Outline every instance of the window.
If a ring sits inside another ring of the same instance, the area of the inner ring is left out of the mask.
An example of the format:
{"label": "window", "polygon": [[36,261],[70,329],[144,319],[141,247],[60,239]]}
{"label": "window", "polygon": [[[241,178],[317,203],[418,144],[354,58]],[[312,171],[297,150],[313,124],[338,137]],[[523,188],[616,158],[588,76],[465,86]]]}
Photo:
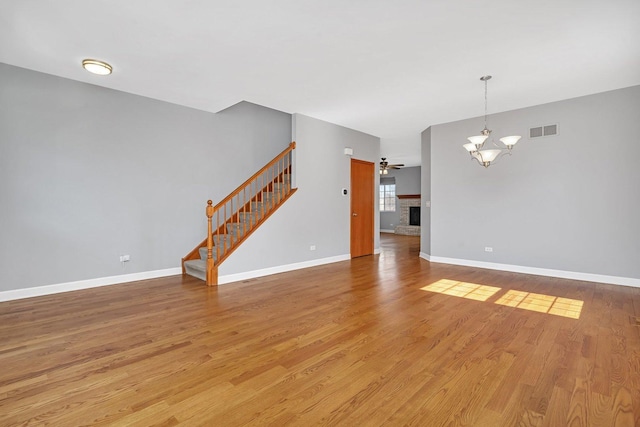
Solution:
{"label": "window", "polygon": [[380,183],[380,194],[379,198],[380,208],[380,212],[396,212],[396,201],[395,186],[395,182],[393,183]]}

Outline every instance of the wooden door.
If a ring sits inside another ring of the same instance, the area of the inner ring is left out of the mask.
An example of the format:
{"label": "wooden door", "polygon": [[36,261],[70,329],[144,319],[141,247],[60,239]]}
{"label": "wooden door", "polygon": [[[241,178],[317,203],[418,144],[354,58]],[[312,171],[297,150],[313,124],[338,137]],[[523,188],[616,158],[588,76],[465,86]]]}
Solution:
{"label": "wooden door", "polygon": [[351,258],[367,255],[372,255],[374,248],[374,210],[375,190],[374,186],[375,180],[375,167],[374,163],[351,159],[351,211],[350,248]]}

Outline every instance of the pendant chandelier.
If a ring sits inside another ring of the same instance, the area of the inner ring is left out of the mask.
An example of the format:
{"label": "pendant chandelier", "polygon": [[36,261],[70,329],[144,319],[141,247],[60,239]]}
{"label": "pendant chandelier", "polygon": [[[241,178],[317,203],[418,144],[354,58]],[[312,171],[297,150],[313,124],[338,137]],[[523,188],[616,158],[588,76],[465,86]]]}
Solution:
{"label": "pendant chandelier", "polygon": [[471,142],[462,145],[470,154],[473,159],[477,160],[479,164],[487,168],[499,158],[506,154],[511,155],[511,151],[513,147],[521,138],[521,136],[507,136],[499,139],[504,144],[504,148],[495,143],[492,138],[492,143],[497,148],[489,149],[484,149],[485,142],[489,137],[492,131],[487,128],[487,82],[493,77],[487,74],[479,79],[485,83],[485,103],[484,128],[479,135],[466,138]]}

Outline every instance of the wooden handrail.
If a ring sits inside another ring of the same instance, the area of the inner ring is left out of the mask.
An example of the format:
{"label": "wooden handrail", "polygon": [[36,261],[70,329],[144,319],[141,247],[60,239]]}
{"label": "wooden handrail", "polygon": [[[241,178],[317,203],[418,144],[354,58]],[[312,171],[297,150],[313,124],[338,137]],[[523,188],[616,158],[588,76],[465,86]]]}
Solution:
{"label": "wooden handrail", "polygon": [[261,169],[253,175],[242,184],[233,191],[224,199],[215,206],[214,210],[218,209],[229,201],[235,196],[244,188],[255,179],[266,171],[271,167],[277,162],[283,158],[290,152],[296,148],[296,144],[293,140],[285,150],[278,155]]}

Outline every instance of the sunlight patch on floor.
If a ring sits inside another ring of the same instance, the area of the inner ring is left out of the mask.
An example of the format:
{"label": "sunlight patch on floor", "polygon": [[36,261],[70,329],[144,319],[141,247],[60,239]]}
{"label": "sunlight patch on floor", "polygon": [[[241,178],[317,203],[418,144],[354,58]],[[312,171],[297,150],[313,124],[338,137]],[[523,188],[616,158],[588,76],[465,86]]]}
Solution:
{"label": "sunlight patch on floor", "polygon": [[[538,294],[514,290],[509,290],[495,302],[497,304],[522,309],[572,318],[579,320],[584,301],[542,294]],[[478,284],[447,279],[441,279],[431,284],[423,287],[422,290],[458,297],[480,301],[486,301],[492,296],[501,290],[502,288]]]}
{"label": "sunlight patch on floor", "polygon": [[567,317],[575,319],[579,319],[583,305],[583,301],[579,300],[558,297],[542,294],[537,294],[514,290],[510,290],[495,302],[497,304],[545,313]]}
{"label": "sunlight patch on floor", "polygon": [[421,288],[422,290],[439,293],[447,295],[465,298],[480,301],[485,301],[501,289],[501,288],[464,282],[462,282],[446,279],[442,279],[427,286]]}

